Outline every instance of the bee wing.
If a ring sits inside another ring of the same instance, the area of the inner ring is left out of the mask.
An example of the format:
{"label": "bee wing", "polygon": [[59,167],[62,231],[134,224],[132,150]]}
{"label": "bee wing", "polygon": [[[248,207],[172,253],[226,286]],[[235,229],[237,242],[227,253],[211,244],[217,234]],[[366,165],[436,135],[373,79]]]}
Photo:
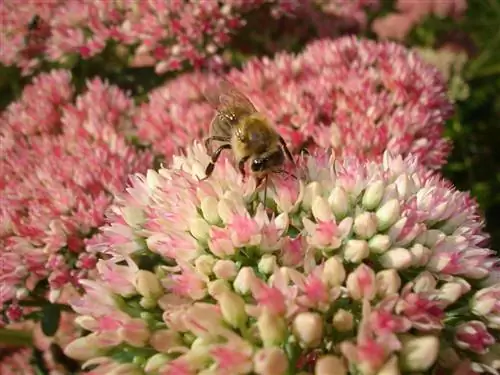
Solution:
{"label": "bee wing", "polygon": [[[217,111],[218,115],[226,119],[232,127],[237,123],[237,119],[242,116],[247,116],[257,111],[251,101],[240,91],[232,84],[228,80],[223,79],[219,81],[218,86],[209,88],[204,94],[209,104]],[[217,116],[213,119],[218,121]]]}

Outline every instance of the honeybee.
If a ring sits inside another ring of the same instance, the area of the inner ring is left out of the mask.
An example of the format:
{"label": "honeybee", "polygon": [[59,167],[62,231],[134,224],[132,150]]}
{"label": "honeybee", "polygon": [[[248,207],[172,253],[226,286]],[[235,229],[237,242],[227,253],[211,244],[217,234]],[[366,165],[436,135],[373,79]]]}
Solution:
{"label": "honeybee", "polygon": [[206,179],[211,175],[223,150],[232,150],[237,162],[238,168],[244,179],[245,176],[245,166],[248,161],[250,165],[250,171],[257,181],[258,187],[264,179],[267,180],[268,173],[281,171],[286,157],[295,165],[293,158],[284,140],[278,133],[264,115],[258,112],[250,100],[232,84],[225,80],[220,80],[218,86],[210,89],[204,93],[208,103],[217,111],[210,125],[210,135],[205,141],[205,146],[208,150],[211,142],[216,141],[221,142],[220,146],[211,154],[211,161],[205,171]]}

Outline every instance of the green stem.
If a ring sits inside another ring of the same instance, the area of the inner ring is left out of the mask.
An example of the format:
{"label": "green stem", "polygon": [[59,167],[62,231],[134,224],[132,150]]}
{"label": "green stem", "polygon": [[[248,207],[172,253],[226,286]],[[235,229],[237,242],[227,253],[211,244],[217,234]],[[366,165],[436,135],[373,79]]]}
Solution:
{"label": "green stem", "polygon": [[0,343],[15,346],[32,346],[32,333],[27,331],[20,330],[6,329],[2,328],[0,331]]}

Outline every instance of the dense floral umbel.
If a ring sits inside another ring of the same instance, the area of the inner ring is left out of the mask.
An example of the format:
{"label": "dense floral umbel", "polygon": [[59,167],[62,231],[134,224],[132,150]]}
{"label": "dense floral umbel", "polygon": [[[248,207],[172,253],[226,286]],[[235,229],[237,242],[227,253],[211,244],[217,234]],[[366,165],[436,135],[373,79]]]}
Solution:
{"label": "dense floral umbel", "polygon": [[[131,100],[121,91],[98,80],[88,82],[87,90],[73,100],[69,74],[59,71],[39,77],[18,102],[13,103],[0,117],[3,121],[0,142],[2,146],[0,186],[1,203],[0,208],[0,244],[2,260],[0,270],[0,305],[16,297],[25,298],[38,281],[48,279],[50,295],[46,296],[43,289],[38,297],[47,297],[54,300],[65,285],[74,284],[96,265],[95,255],[84,253],[85,241],[103,223],[105,211],[115,195],[123,191],[130,174],[147,170],[153,161],[149,153],[136,151],[117,130],[127,128],[133,106]],[[10,316],[19,316],[16,305],[9,305]],[[46,110],[32,102],[38,97],[38,103],[46,103]]]}
{"label": "dense floral umbel", "polygon": [[449,183],[420,169],[415,160],[384,155],[383,162],[367,162],[351,157],[338,162],[323,154],[298,161],[297,179],[275,175],[269,181],[266,203],[262,189],[256,190],[254,179],[243,180],[229,158],[220,162],[209,180],[199,181],[210,158],[202,146],[196,144],[183,156],[175,156],[170,167],[135,177],[127,193],[118,200],[100,241],[92,249],[112,257],[98,262],[98,278],[82,281],[86,293],[71,305],[80,316],[75,321],[91,333],[68,344],[64,352],[94,368],[90,374],[122,373],[133,374],[275,374],[346,374],[347,370],[362,374],[410,372],[422,373],[435,370],[488,369],[500,365],[494,361],[494,337],[499,328],[498,290],[500,272],[492,251],[482,246],[486,238],[475,204],[467,194],[455,191]]}
{"label": "dense floral umbel", "polygon": [[[421,60],[417,54],[393,43],[380,43],[347,37],[335,41],[325,40],[312,43],[298,56],[281,54],[272,59],[251,60],[242,71],[232,70],[229,77],[277,127],[289,145],[297,151],[306,145],[323,148],[333,146],[339,157],[352,154],[369,159],[379,159],[385,150],[405,154],[412,153],[419,156],[425,165],[436,169],[443,164],[450,148],[448,141],[443,138],[444,121],[450,116],[452,107],[447,96],[447,87],[438,70]],[[204,99],[202,92],[214,85],[215,77],[196,74],[182,76],[151,93],[149,103],[143,105],[135,121],[141,137],[152,143],[156,150],[169,156],[171,150],[179,147],[207,132],[213,112]]]}
{"label": "dense floral umbel", "polygon": [[125,65],[140,66],[155,66],[156,73],[177,70],[186,65],[198,67],[215,54],[231,40],[232,34],[244,25],[247,12],[271,3],[271,13],[275,16],[297,14],[304,8],[314,7],[325,13],[362,24],[366,22],[365,9],[377,4],[377,0],[340,1],[336,0],[323,1],[311,0],[304,1],[288,0],[233,0],[221,2],[216,0],[197,1],[161,0],[142,1],[130,0],[119,1],[69,0],[28,0],[21,3],[16,0],[4,0],[0,5],[0,38],[3,42],[0,52],[0,62],[7,66],[19,66],[25,74],[29,74],[44,61],[67,63],[75,56],[87,59],[103,52],[107,46],[113,45],[107,60],[113,57]]}

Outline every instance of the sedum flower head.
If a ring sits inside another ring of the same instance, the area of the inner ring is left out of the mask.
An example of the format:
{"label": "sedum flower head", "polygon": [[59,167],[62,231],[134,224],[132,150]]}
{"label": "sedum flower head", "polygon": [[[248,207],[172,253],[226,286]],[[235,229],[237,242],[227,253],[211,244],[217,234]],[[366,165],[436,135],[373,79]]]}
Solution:
{"label": "sedum flower head", "polygon": [[[414,158],[393,157],[385,152],[382,162],[372,162],[353,157],[337,160],[323,154],[300,159],[295,178],[271,175],[265,203],[262,189],[257,189],[252,178],[244,181],[228,158],[220,162],[210,178],[201,182],[209,157],[203,147],[196,143],[182,156],[174,156],[169,167],[135,176],[127,193],[119,197],[100,240],[91,250],[106,254],[108,259],[99,261],[97,279],[81,281],[86,293],[73,303],[79,325],[91,333],[70,343],[64,352],[90,366],[97,365],[93,373],[102,374],[127,366],[131,373],[162,374],[285,374],[290,373],[345,374],[347,368],[362,374],[403,370],[421,372],[443,369],[439,356],[442,351],[454,351],[474,361],[474,366],[486,366],[476,354],[486,355],[493,344],[491,339],[497,332],[498,310],[493,300],[499,280],[498,259],[483,245],[485,238],[476,205],[467,194],[456,191],[450,184],[420,168]],[[474,303],[468,304],[469,295],[475,295]],[[445,364],[453,369],[464,364]]]}
{"label": "sedum flower head", "polygon": [[[161,0],[142,1],[130,0],[119,1],[67,0],[26,0],[21,4],[16,0],[4,0],[0,5],[0,39],[4,42],[0,51],[0,64],[19,67],[24,75],[30,75],[45,63],[73,64],[76,58],[88,59],[100,55],[121,65],[136,67],[153,67],[158,74],[181,70],[187,66],[220,65],[220,51],[227,47],[235,33],[243,27],[254,11],[270,13],[271,19],[286,16],[303,17],[320,29],[334,29],[340,20],[352,27],[357,25],[364,26],[366,22],[366,9],[378,5],[378,0],[359,0],[346,2],[339,0],[318,1],[276,0],[229,0],[222,2],[214,0],[197,1]],[[333,25],[328,16],[334,16],[337,22]]]}
{"label": "sedum flower head", "polygon": [[[85,252],[85,243],[104,222],[104,213],[112,202],[114,196],[124,190],[129,174],[146,170],[151,166],[152,158],[148,152],[139,152],[128,143],[120,129],[127,128],[133,107],[132,102],[122,91],[97,79],[88,82],[86,91],[77,97],[73,96],[73,88],[69,85],[70,75],[64,71],[55,71],[38,77],[19,100],[11,104],[0,116],[4,126],[0,132],[0,142],[2,146],[0,186],[1,195],[0,214],[0,244],[2,260],[0,270],[0,298],[1,310],[9,309],[13,301],[32,297],[31,293],[39,293],[38,298],[47,298],[54,302],[66,286],[72,285],[78,287],[78,280],[95,268],[96,255]],[[41,286],[48,281],[48,288]]]}
{"label": "sedum flower head", "polygon": [[[300,55],[279,54],[272,60],[267,58],[250,60],[242,70],[232,70],[228,76],[276,126],[289,145],[297,152],[307,146],[311,149],[332,147],[339,158],[350,154],[365,159],[380,160],[385,150],[404,155],[411,154],[419,156],[422,163],[431,168],[438,168],[443,164],[450,149],[449,141],[443,138],[444,123],[451,113],[451,104],[447,96],[447,87],[438,70],[421,60],[418,54],[393,43],[358,40],[351,36],[332,41],[326,39],[310,43]],[[184,75],[154,91],[138,113],[136,122],[141,138],[152,143],[156,150],[169,156],[169,152],[207,133],[213,112],[201,93],[215,84],[215,77],[197,74]]]}

